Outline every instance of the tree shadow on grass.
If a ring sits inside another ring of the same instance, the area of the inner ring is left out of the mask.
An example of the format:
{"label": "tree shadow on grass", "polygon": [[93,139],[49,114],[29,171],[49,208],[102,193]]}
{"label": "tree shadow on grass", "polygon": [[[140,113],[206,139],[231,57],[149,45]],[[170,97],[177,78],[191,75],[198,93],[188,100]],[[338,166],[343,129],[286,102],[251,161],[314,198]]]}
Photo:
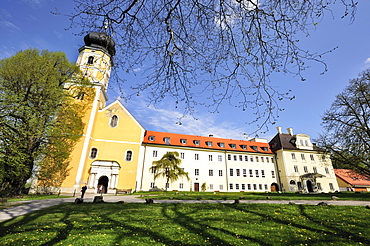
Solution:
{"label": "tree shadow on grass", "polygon": [[[339,237],[345,240],[349,240],[357,242],[365,243],[369,246],[369,239],[354,233],[359,231],[356,230],[352,233],[330,225],[326,223],[322,223],[322,220],[317,220],[311,217],[305,212],[306,206],[313,206],[311,205],[298,205],[298,209],[300,212],[300,214],[312,222],[313,224],[312,226],[308,226],[306,222],[304,226],[303,224],[296,223],[292,220],[283,220],[265,213],[260,213],[255,211],[247,210],[245,206],[237,204],[233,204],[228,206],[235,208],[234,209],[248,213],[251,213],[262,217],[266,220],[272,221],[277,224],[286,225],[292,226],[298,229],[310,231],[314,233],[317,233],[321,235],[327,235],[334,239]],[[306,244],[310,244],[310,240],[295,241],[293,239],[288,244],[298,244],[302,243]],[[319,207],[323,209],[328,209],[328,214],[330,214],[330,206],[326,207]],[[323,243],[326,241],[324,238],[319,238],[320,242]],[[328,240],[328,243],[333,243],[332,240]],[[318,229],[324,227],[328,230],[322,229]],[[296,206],[294,205],[288,205],[291,206]]]}
{"label": "tree shadow on grass", "polygon": [[[210,208],[207,208],[207,204],[197,205],[193,208],[191,212],[187,212],[185,213],[181,211],[181,204],[174,204],[173,207],[163,207],[162,212],[164,216],[186,229],[192,233],[202,237],[204,241],[209,241],[213,245],[234,245],[222,238],[222,235],[226,235],[238,239],[243,239],[248,241],[251,243],[256,243],[260,245],[268,246],[271,245],[256,238],[246,236],[242,235],[237,235],[233,232],[219,227],[214,227],[202,222],[202,220],[197,220],[190,216],[194,213],[199,213],[200,210],[199,205],[205,210],[214,208],[214,205],[210,205]],[[225,217],[216,219],[212,218],[213,219],[208,218],[207,222],[208,221],[218,222],[225,221]],[[222,207],[218,207],[218,209],[225,210],[229,210],[229,207],[224,204],[218,204]],[[176,216],[170,216],[171,210]],[[232,222],[233,218],[226,218]],[[215,233],[210,233],[212,229]],[[214,236],[219,235],[221,236]]]}

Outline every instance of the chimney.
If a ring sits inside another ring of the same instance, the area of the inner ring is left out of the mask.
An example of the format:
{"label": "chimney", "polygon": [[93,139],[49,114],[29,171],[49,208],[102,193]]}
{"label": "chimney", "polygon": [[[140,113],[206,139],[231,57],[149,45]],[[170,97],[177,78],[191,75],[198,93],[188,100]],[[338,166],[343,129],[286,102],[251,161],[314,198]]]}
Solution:
{"label": "chimney", "polygon": [[277,129],[277,130],[279,134],[282,134],[282,128],[280,126],[275,128]]}
{"label": "chimney", "polygon": [[293,136],[293,128],[287,128],[288,133],[292,136]]}
{"label": "chimney", "polygon": [[214,135],[213,134],[209,134],[209,137],[213,137]]}

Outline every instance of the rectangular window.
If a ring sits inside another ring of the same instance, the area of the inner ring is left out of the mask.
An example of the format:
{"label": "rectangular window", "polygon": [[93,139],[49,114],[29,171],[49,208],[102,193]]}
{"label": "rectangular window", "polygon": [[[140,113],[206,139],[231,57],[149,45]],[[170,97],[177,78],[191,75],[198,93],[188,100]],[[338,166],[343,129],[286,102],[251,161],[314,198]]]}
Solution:
{"label": "rectangular window", "polygon": [[156,172],[156,168],[157,167],[153,166],[151,168],[151,174],[155,174]]}
{"label": "rectangular window", "polygon": [[239,190],[239,184],[235,184],[235,189],[238,190]]}
{"label": "rectangular window", "polygon": [[308,173],[308,167],[306,166],[304,166],[304,172],[307,173]]}
{"label": "rectangular window", "polygon": [[245,161],[248,161],[248,156],[244,156]]}
{"label": "rectangular window", "polygon": [[223,176],[223,170],[219,170],[219,176]]}
{"label": "rectangular window", "polygon": [[315,183],[317,184],[317,188],[318,190],[322,190],[321,183]]}
{"label": "rectangular window", "polygon": [[303,154],[301,154],[301,158],[304,162],[305,160],[305,155]]}
{"label": "rectangular window", "polygon": [[298,172],[298,166],[295,165],[294,168],[294,170],[297,174]]}
{"label": "rectangular window", "polygon": [[317,173],[317,168],[315,167],[313,167],[313,172],[316,173]]}
{"label": "rectangular window", "polygon": [[195,176],[199,176],[199,169],[195,169]]}
{"label": "rectangular window", "polygon": [[256,162],[259,162],[259,157],[256,157]]}
{"label": "rectangular window", "polygon": [[330,190],[334,190],[334,188],[333,183],[329,183],[329,186]]}
{"label": "rectangular window", "polygon": [[229,189],[232,190],[233,188],[233,184],[231,182],[229,185]]}
{"label": "rectangular window", "polygon": [[213,184],[210,184],[209,187],[210,190],[213,190]]}
{"label": "rectangular window", "polygon": [[262,190],[262,184],[259,184],[259,190]]}
{"label": "rectangular window", "polygon": [[252,177],[253,177],[253,173],[252,169],[249,169],[249,176]]}
{"label": "rectangular window", "polygon": [[151,181],[150,186],[151,189],[155,187],[155,183],[153,181],[152,183]]}
{"label": "rectangular window", "polygon": [[182,151],[180,154],[180,158],[183,159],[184,159],[184,153]]}
{"label": "rectangular window", "polygon": [[235,155],[233,157],[235,162],[236,160],[237,162],[237,156]]}
{"label": "rectangular window", "polygon": [[244,189],[245,191],[245,184],[243,184],[241,186],[243,191]]}
{"label": "rectangular window", "polygon": [[209,155],[209,161],[213,161],[213,156],[211,155]]}
{"label": "rectangular window", "polygon": [[271,171],[272,177],[273,178],[275,178],[275,171]]}
{"label": "rectangular window", "polygon": [[209,176],[213,176],[213,169],[209,169]]}
{"label": "rectangular window", "polygon": [[267,163],[269,163],[269,158],[267,156],[266,159]]}
{"label": "rectangular window", "polygon": [[223,184],[219,185],[219,190],[223,190],[223,185],[221,185]]}
{"label": "rectangular window", "polygon": [[239,161],[243,161],[243,156],[241,155],[239,155]]}
{"label": "rectangular window", "polygon": [[243,177],[246,177],[247,175],[246,169],[243,169]]}
{"label": "rectangular window", "polygon": [[311,161],[316,161],[314,159],[314,155],[311,154],[310,157]]}
{"label": "rectangular window", "polygon": [[222,155],[218,155],[218,161],[221,162],[222,162]]}
{"label": "rectangular window", "polygon": [[230,169],[230,176],[233,176],[233,169]]}
{"label": "rectangular window", "polygon": [[261,157],[261,162],[264,162],[264,157]]}
{"label": "rectangular window", "polygon": [[265,178],[265,171],[263,170],[261,170],[261,174],[262,178]]}
{"label": "rectangular window", "polygon": [[296,158],[295,153],[291,153],[291,156],[292,160],[296,160]]}
{"label": "rectangular window", "polygon": [[236,169],[236,172],[237,176],[240,176],[240,169]]}
{"label": "rectangular window", "polygon": [[329,170],[326,166],[325,170],[326,174],[329,174]]}
{"label": "rectangular window", "polygon": [[231,160],[231,155],[229,153],[227,157],[228,157],[228,160]]}
{"label": "rectangular window", "polygon": [[247,189],[250,190],[251,190],[251,184],[247,184]]}
{"label": "rectangular window", "polygon": [[255,170],[256,177],[259,177],[259,171],[257,170]]}
{"label": "rectangular window", "polygon": [[266,184],[264,184],[265,190],[268,190],[268,185]]}
{"label": "rectangular window", "polygon": [[195,154],[195,160],[199,160],[199,154]]}
{"label": "rectangular window", "polygon": [[252,156],[251,158],[250,156],[250,162],[253,162],[254,161]]}
{"label": "rectangular window", "polygon": [[274,158],[271,158],[271,163],[274,163]]}
{"label": "rectangular window", "polygon": [[153,152],[153,157],[157,157],[157,151],[155,149]]}
{"label": "rectangular window", "polygon": [[253,184],[253,189],[256,190],[257,190],[257,184]]}

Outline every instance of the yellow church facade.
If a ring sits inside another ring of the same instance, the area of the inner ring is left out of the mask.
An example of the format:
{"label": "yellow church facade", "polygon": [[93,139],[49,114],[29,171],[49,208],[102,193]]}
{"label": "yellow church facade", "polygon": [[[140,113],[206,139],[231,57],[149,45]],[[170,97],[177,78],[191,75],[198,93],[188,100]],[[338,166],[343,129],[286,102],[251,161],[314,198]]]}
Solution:
{"label": "yellow church facade", "polygon": [[100,188],[103,193],[115,193],[117,188],[126,189],[134,189],[136,184],[137,165],[140,161],[140,147],[144,133],[144,129],[118,100],[106,106],[107,98],[106,92],[108,86],[112,63],[112,58],[115,54],[114,41],[104,34],[92,32],[84,38],[85,44],[79,51],[80,51],[77,61],[77,64],[88,79],[92,82],[95,95],[87,111],[83,120],[85,124],[83,135],[71,154],[70,170],[70,174],[61,185],[61,193],[71,193],[80,191],[81,186],[87,185],[88,188],[87,193],[97,193]]}

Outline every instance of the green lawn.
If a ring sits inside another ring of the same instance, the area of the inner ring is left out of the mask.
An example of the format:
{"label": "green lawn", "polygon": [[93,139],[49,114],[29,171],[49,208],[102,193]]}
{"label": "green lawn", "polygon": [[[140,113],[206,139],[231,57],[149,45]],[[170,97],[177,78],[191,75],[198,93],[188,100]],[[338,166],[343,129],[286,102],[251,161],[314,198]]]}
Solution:
{"label": "green lawn", "polygon": [[105,203],[101,204],[87,203],[77,204],[67,203],[0,223],[0,245],[347,245],[370,245],[370,227],[368,221],[370,210],[362,206],[325,206],[303,205],[253,204],[157,204]]}
{"label": "green lawn", "polygon": [[142,198],[147,198],[151,197],[155,194],[155,199],[165,199],[188,200],[195,200],[199,199],[206,200],[233,200],[237,199],[246,200],[265,200],[268,198],[274,200],[331,200],[333,195],[334,196],[338,197],[338,200],[355,200],[370,201],[370,192],[358,193],[351,192],[331,193],[298,193],[290,192],[282,193],[272,192],[268,193],[248,192],[172,192],[154,192],[150,193],[146,192],[138,192],[134,195],[142,195]]}

